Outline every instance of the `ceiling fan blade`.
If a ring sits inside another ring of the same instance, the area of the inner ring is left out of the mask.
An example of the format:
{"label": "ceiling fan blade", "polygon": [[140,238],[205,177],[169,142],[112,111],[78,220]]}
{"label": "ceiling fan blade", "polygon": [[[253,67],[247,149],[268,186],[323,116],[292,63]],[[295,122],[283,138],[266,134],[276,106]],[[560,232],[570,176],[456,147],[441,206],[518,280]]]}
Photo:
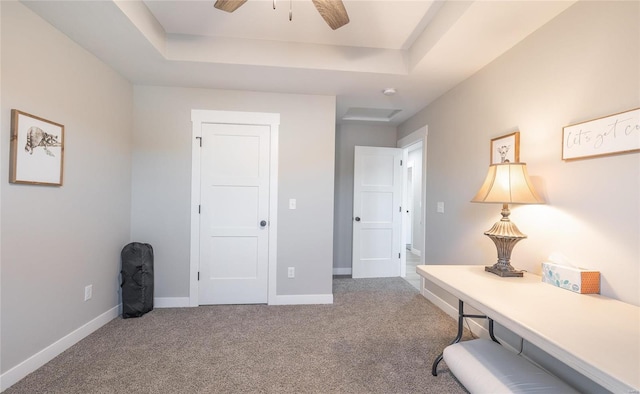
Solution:
{"label": "ceiling fan blade", "polygon": [[334,30],[335,30],[349,23],[349,17],[342,1],[343,0],[312,0],[314,5],[327,24]]}
{"label": "ceiling fan blade", "polygon": [[215,8],[228,12],[233,12],[245,3],[248,0],[217,0],[214,5]]}

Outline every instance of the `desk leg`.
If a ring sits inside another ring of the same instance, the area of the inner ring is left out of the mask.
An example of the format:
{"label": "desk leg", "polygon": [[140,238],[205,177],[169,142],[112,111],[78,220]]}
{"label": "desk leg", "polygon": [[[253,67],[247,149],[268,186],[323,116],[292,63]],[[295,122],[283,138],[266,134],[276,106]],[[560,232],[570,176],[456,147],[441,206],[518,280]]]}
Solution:
{"label": "desk leg", "polygon": [[495,342],[500,345],[502,344],[495,338],[494,333],[494,320],[490,318],[488,318],[489,322],[489,330],[490,338]]}
{"label": "desk leg", "polygon": [[[449,344],[451,345],[457,343],[462,339],[463,331],[463,323],[465,317],[476,318],[487,318],[483,315],[464,315],[464,304],[462,300],[459,300],[458,311],[458,331],[456,336],[454,340]],[[432,375],[437,377],[437,368],[438,364],[442,361],[443,357],[443,353],[440,353],[434,361],[432,367]],[[491,336],[493,339],[493,325],[491,320],[490,323]]]}

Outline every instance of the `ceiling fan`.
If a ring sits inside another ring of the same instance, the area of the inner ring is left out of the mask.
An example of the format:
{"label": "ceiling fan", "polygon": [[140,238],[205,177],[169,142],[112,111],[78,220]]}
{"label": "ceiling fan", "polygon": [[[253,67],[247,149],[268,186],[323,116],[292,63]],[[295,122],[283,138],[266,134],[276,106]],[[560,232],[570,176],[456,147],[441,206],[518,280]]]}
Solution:
{"label": "ceiling fan", "polygon": [[[334,30],[335,30],[349,23],[349,17],[342,1],[343,0],[312,0],[314,5],[327,24]],[[233,12],[245,3],[248,0],[216,0],[214,7],[227,12]],[[290,11],[290,21],[291,19],[291,9]],[[275,0],[274,1],[274,10],[275,8]]]}

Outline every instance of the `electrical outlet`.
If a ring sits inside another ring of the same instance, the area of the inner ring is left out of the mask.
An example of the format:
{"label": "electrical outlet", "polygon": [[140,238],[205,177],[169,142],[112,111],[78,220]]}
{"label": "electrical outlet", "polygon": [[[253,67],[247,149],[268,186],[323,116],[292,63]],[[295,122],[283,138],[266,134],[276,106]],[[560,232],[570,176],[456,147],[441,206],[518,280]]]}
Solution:
{"label": "electrical outlet", "polygon": [[84,297],[84,301],[87,301],[92,298],[92,285],[87,285],[89,286],[85,286]]}
{"label": "electrical outlet", "polygon": [[295,276],[295,267],[288,267],[288,278],[294,278]]}

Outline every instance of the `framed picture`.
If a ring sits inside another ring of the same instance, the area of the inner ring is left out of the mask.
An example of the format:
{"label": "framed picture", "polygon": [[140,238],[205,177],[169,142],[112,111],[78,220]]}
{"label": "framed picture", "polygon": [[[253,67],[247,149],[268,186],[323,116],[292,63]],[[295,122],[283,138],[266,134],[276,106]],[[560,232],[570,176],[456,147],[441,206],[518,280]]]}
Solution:
{"label": "framed picture", "polygon": [[11,138],[10,165],[10,175],[9,179],[10,183],[27,184],[61,186],[63,182],[64,127],[63,125],[23,112],[12,108]]}
{"label": "framed picture", "polygon": [[518,131],[510,134],[505,135],[491,139],[490,146],[490,164],[497,164],[506,162],[510,162],[514,163],[519,162],[519,144],[520,140]]}
{"label": "framed picture", "polygon": [[562,160],[571,160],[635,152],[640,151],[640,108],[623,112],[563,127]]}

